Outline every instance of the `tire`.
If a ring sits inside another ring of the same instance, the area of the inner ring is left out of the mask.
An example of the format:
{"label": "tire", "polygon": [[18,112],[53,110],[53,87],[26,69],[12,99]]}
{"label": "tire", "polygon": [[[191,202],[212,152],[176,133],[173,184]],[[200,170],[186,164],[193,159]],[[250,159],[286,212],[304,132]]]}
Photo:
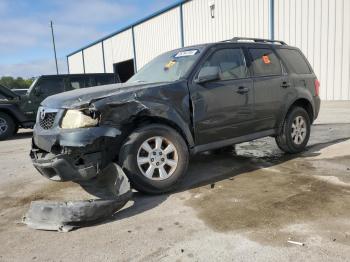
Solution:
{"label": "tire", "polygon": [[304,151],[309,139],[310,135],[311,127],[310,118],[308,114],[304,108],[300,107],[293,107],[287,114],[284,120],[282,128],[280,133],[275,139],[278,146],[284,152],[292,154],[297,153]]}
{"label": "tire", "polygon": [[[153,194],[159,194],[168,192],[174,190],[178,185],[182,179],[187,169],[189,158],[188,148],[183,138],[173,129],[167,126],[158,124],[152,124],[145,127],[140,128],[136,130],[129,136],[121,147],[119,155],[119,163],[128,177],[133,187],[142,193]],[[158,143],[161,145],[157,147]],[[174,164],[176,161],[176,167]]]}
{"label": "tire", "polygon": [[0,140],[4,140],[14,135],[17,128],[17,126],[12,117],[5,113],[1,112],[0,113]]}

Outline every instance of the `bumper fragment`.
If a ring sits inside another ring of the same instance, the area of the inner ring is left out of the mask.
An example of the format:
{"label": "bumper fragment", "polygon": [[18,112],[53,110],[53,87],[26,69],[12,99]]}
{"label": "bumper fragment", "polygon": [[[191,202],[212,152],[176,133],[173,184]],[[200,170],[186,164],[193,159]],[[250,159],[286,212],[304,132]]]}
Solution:
{"label": "bumper fragment", "polygon": [[46,230],[50,230],[62,232],[67,232],[80,227],[87,226],[98,223],[105,219],[111,218],[115,212],[119,210],[131,199],[132,195],[130,184],[127,177],[118,165],[113,163],[104,169],[100,179],[91,182],[89,187],[94,188],[94,195],[100,197],[96,199],[73,201],[33,201],[30,206],[29,210],[23,218],[22,222],[33,229]]}

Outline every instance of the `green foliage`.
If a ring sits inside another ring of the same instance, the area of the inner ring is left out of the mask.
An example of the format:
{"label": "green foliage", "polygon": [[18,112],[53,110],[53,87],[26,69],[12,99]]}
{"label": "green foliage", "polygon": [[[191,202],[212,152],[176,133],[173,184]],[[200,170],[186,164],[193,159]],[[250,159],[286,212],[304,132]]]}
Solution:
{"label": "green foliage", "polygon": [[33,79],[24,79],[21,77],[14,78],[10,76],[4,76],[0,78],[0,84],[5,86],[11,89],[25,89],[29,88],[33,81]]}

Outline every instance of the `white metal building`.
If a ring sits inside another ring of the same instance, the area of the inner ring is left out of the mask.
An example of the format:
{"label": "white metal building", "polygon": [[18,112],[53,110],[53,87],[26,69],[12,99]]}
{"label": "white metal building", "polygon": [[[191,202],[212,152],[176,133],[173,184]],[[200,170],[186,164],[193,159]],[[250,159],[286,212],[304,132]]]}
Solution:
{"label": "white metal building", "polygon": [[97,73],[106,72],[110,73],[118,71],[121,75],[133,69],[137,71],[150,60],[161,53],[177,48],[195,44],[225,40],[238,36],[276,39],[283,40],[289,44],[300,48],[310,61],[321,83],[321,98],[325,100],[350,100],[350,0],[187,0],[183,0],[171,6],[82,48],[68,55],[67,60],[69,73]]}

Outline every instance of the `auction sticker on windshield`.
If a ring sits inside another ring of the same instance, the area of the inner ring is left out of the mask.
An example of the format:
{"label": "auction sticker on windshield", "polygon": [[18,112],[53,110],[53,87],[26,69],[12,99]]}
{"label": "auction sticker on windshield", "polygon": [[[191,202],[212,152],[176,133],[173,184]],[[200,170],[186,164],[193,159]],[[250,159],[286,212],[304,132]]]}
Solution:
{"label": "auction sticker on windshield", "polygon": [[175,56],[176,58],[189,56],[193,56],[193,55],[197,54],[198,50],[186,50],[188,51],[184,51],[178,52]]}

